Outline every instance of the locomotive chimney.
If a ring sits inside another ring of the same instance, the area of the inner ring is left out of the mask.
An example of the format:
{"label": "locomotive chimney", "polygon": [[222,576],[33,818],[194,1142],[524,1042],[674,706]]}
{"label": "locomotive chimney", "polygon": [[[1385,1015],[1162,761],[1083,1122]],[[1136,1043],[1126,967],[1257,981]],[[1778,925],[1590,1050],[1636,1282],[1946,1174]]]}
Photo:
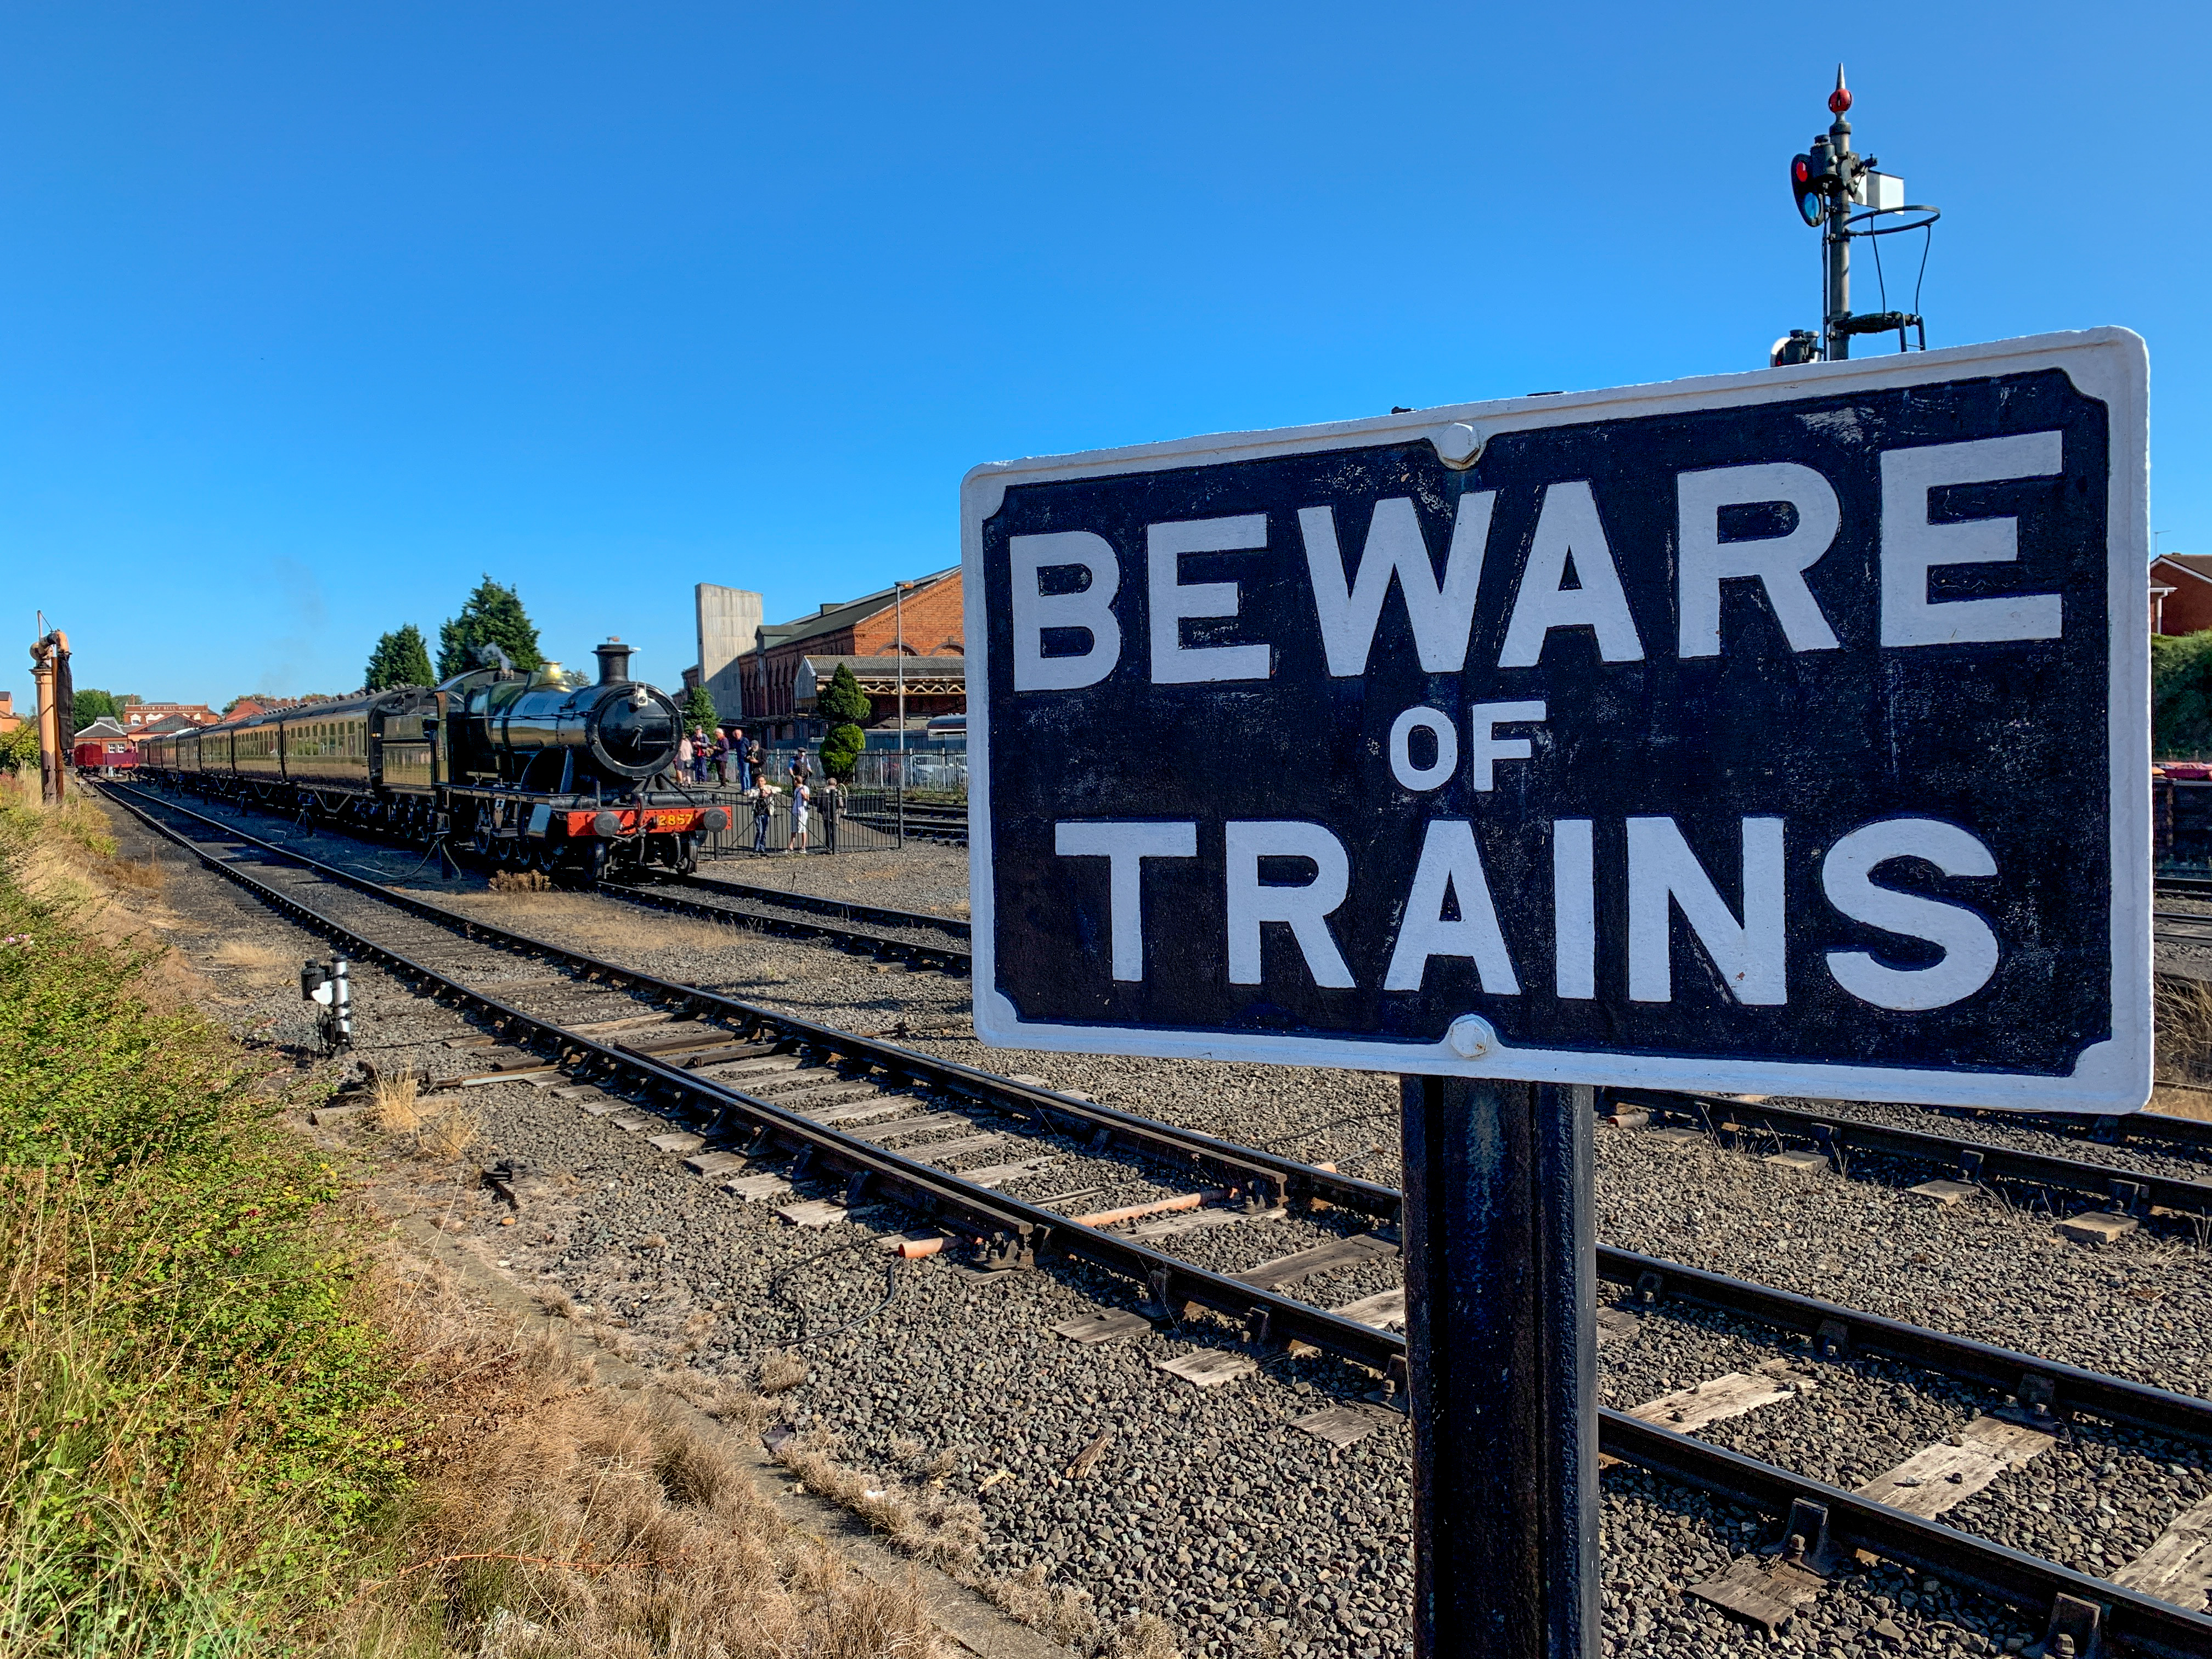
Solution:
{"label": "locomotive chimney", "polygon": [[629,677],[629,663],[633,647],[611,638],[593,648],[599,663],[599,683],[603,685],[628,682]]}

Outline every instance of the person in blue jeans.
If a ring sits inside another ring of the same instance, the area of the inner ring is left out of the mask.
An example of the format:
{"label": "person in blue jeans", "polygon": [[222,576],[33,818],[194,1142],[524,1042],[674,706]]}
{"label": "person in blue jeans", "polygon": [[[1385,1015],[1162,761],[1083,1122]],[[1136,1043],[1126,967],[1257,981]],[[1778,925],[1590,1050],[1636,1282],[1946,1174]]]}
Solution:
{"label": "person in blue jeans", "polygon": [[775,793],[773,787],[763,777],[750,793],[752,800],[754,837],[753,851],[758,855],[768,855],[767,840],[775,804]]}

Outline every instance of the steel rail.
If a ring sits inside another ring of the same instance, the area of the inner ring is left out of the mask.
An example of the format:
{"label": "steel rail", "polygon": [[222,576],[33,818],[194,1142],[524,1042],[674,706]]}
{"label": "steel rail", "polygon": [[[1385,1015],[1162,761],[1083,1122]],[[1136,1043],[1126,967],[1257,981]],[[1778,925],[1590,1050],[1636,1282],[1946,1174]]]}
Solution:
{"label": "steel rail", "polygon": [[2014,1606],[2051,1612],[2063,1595],[2099,1609],[2098,1633],[2105,1644],[2162,1659],[2203,1659],[2212,1651],[2212,1618],[2038,1558],[1607,1408],[1600,1409],[1599,1439],[1603,1450],[1675,1481],[1775,1514],[1789,1516],[1802,1503],[1825,1510],[1826,1536],[1807,1539],[1810,1555],[1861,1549]]}
{"label": "steel rail", "polygon": [[1663,1297],[1746,1317],[1808,1337],[1822,1357],[1838,1358],[1851,1352],[1881,1355],[1948,1378],[1990,1388],[2057,1422],[2076,1410],[2116,1423],[2212,1446],[2212,1401],[1901,1322],[1785,1290],[1601,1244],[1596,1250],[1599,1276],[1632,1287],[1646,1302]]}
{"label": "steel rail", "polygon": [[[2145,1111],[2089,1119],[1960,1107],[1923,1108],[1944,1115],[2013,1124],[2061,1135],[2111,1144],[2117,1142],[2165,1143],[2190,1150],[2212,1152],[2212,1120],[2180,1117],[2165,1113]],[[2196,1085],[2161,1085],[2192,1088]]]}
{"label": "steel rail", "polygon": [[1613,1088],[1602,1091],[1601,1099],[1690,1119],[1716,1135],[1729,1136],[1754,1128],[1811,1143],[1834,1161],[1839,1153],[1856,1150],[1950,1165],[1968,1180],[2009,1179],[2098,1194],[2127,1209],[2149,1205],[2212,1215],[2212,1185],[2126,1167],[2087,1163],[1986,1142],[1963,1140],[1838,1115],[1662,1090]]}
{"label": "steel rail", "polygon": [[[141,812],[150,826],[272,907],[401,974],[441,987],[444,996],[473,1005],[511,1042],[549,1042],[561,1048],[561,1064],[573,1072],[627,1075],[636,1086],[686,1109],[709,1136],[724,1136],[732,1114],[799,1147],[802,1162],[820,1159],[854,1176],[847,1202],[857,1203],[868,1186],[878,1186],[928,1220],[953,1219],[984,1246],[987,1266],[1034,1267],[1040,1249],[1082,1260],[1150,1285],[1157,1299],[1170,1311],[1194,1303],[1241,1322],[1255,1340],[1302,1342],[1383,1372],[1404,1352],[1402,1338],[1164,1254],[1132,1239],[1090,1226],[822,1125],[766,1100],[613,1042],[604,1042],[489,994],[374,939]],[[477,923],[432,905],[422,907],[470,937],[572,961],[593,979],[647,990],[694,1013],[722,1002],[711,994]],[[813,1026],[810,1036],[779,1040],[827,1057],[849,1053],[852,1034]],[[906,1054],[867,1058],[897,1082]],[[348,874],[293,855],[328,880]],[[403,899],[353,877],[375,897]],[[756,1024],[773,1027],[782,1020],[763,1012]]]}
{"label": "steel rail", "polygon": [[[1072,1257],[1148,1284],[1156,1300],[1170,1312],[1194,1304],[1241,1321],[1254,1343],[1297,1340],[1390,1375],[1404,1365],[1404,1339],[1152,1250],[1135,1241],[1091,1228],[825,1127],[756,1097],[574,1031],[469,986],[375,941],[135,808],[151,828],[278,909],[416,980],[432,983],[489,1015],[498,1028],[551,1040],[563,1048],[563,1063],[629,1075],[670,1100],[690,1103],[714,1134],[733,1112],[756,1126],[854,1172],[848,1200],[875,1182],[927,1218],[951,1217],[992,1230],[983,1243],[988,1266],[1034,1267],[1041,1252]],[[1662,1476],[1779,1516],[1808,1500],[1825,1507],[1829,1541],[1864,1549],[2022,1607],[2049,1610],[2067,1595],[2100,1608],[2102,1633],[2134,1650],[2162,1656],[2212,1654],[2212,1620],[2197,1614],[1617,1412],[1599,1412],[1600,1448]],[[331,876],[472,936],[588,963],[595,960],[497,929],[332,870]],[[596,963],[599,977],[709,1006],[720,999],[611,963]],[[278,854],[315,869],[319,863],[276,848]]]}
{"label": "steel rail", "polygon": [[[691,905],[653,892],[654,886],[728,893],[732,896],[873,926],[938,929],[958,942],[969,939],[972,927],[965,921],[930,912],[914,911],[737,882],[722,877],[649,871],[649,886],[635,888],[627,883],[603,883],[597,891],[675,913],[736,925],[757,924],[768,932],[804,937],[807,926],[794,918],[760,917],[710,904]],[[2148,1112],[2094,1118],[2005,1112],[1973,1108],[1931,1107],[1923,1109],[1943,1115],[2013,1123],[2064,1137],[2112,1142],[2164,1142],[2184,1148],[2212,1152],[2212,1121]],[[878,956],[939,966],[963,975],[972,969],[972,953],[964,948],[877,935],[865,927],[818,929],[819,937],[851,939],[874,947]],[[340,834],[359,834],[364,826],[339,826]],[[165,799],[163,805],[191,816],[191,810]],[[2212,895],[2212,880],[2202,884]]]}
{"label": "steel rail", "polygon": [[[159,805],[226,836],[309,870],[323,878],[436,923],[514,950],[575,963],[599,975],[615,974],[663,999],[779,1032],[812,1049],[837,1054],[1065,1134],[1079,1124],[1094,1152],[1134,1152],[1165,1164],[1209,1174],[1261,1209],[1312,1198],[1387,1221],[1397,1219],[1401,1200],[1397,1190],[1261,1149],[1168,1125],[1119,1109],[1015,1082],[999,1074],[619,965],[460,913],[165,800]],[[121,797],[140,793],[128,787],[107,785]]]}
{"label": "steel rail", "polygon": [[[289,849],[244,835],[240,839],[446,925],[456,925],[512,948],[577,961],[596,975],[617,975],[665,1000],[715,1012],[824,1054],[839,1055],[941,1092],[973,1099],[1026,1121],[1041,1113],[1048,1131],[1054,1115],[1077,1119],[1096,1131],[1116,1130],[1126,1146],[1158,1160],[1212,1159],[1218,1173],[1250,1179],[1256,1170],[1310,1183],[1311,1195],[1386,1220],[1396,1219],[1401,1197],[1396,1189],[1318,1170],[1264,1151],[1007,1080],[992,1073],[601,961],[401,895]],[[1948,1377],[2018,1395],[2024,1377],[2055,1413],[2081,1408],[2106,1419],[2212,1444],[2212,1405],[2191,1397],[1909,1324],[1767,1285],[1601,1244],[1598,1269],[1606,1278],[1644,1290],[1656,1274],[1658,1294],[1696,1303],[1824,1341],[1881,1352]],[[173,809],[227,835],[239,832],[183,808]]]}
{"label": "steel rail", "polygon": [[684,875],[657,870],[649,872],[654,884],[715,892],[872,926],[937,929],[963,943],[971,936],[971,925],[965,920],[933,912],[907,910],[888,906],[833,898],[824,896],[736,881],[722,876],[697,873]]}
{"label": "steel rail", "polygon": [[[781,936],[832,940],[869,946],[878,958],[889,957],[965,975],[971,970],[972,956],[965,945],[933,943],[897,935],[864,924],[836,923],[807,915],[769,915],[660,890],[657,887],[602,882],[596,890],[600,895],[659,910],[727,925],[747,927]],[[747,903],[779,903],[782,901],[768,896],[774,890],[749,889],[729,894],[733,901]],[[724,885],[707,883],[709,889]]]}

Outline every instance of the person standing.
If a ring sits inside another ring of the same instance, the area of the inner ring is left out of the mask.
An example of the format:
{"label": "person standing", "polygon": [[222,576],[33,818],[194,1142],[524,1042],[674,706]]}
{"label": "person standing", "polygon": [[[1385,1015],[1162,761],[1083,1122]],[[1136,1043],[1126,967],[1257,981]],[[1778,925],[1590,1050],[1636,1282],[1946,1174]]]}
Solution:
{"label": "person standing", "polygon": [[796,853],[803,855],[806,851],[811,792],[805,781],[803,771],[795,769],[791,808],[793,829],[792,837],[785,850],[787,854]]}
{"label": "person standing", "polygon": [[680,735],[676,757],[676,774],[679,781],[689,781],[691,775],[693,759],[693,746],[690,732],[686,730]]}
{"label": "person standing", "polygon": [[825,851],[834,854],[838,851],[838,826],[843,806],[843,788],[834,775],[826,774],[818,793],[817,803]]}
{"label": "person standing", "polygon": [[741,791],[750,791],[752,786],[751,769],[748,757],[747,742],[744,732],[740,726],[732,731],[730,759],[736,774],[737,787]]}
{"label": "person standing", "polygon": [[761,777],[750,793],[753,817],[754,839],[753,850],[756,855],[768,855],[767,842],[775,806],[775,789],[765,777]]}

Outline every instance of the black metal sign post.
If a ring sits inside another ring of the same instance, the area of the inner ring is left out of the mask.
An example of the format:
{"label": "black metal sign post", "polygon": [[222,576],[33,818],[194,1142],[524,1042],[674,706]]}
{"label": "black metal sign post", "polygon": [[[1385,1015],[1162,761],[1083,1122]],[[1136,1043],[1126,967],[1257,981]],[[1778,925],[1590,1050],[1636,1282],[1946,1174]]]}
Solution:
{"label": "black metal sign post", "polygon": [[980,467],[963,483],[975,1024],[983,1042],[1006,1048],[1348,1066],[1405,1075],[1407,1300],[1424,1659],[1585,1659],[1596,1635],[1587,1086],[1611,1085],[2110,1114],[2144,1103],[2150,1059],[2145,355],[2134,335],[2106,331]]}
{"label": "black metal sign post", "polygon": [[1596,1653],[1600,1625],[1591,1157],[1592,1091],[1589,1088],[1408,1076],[1402,1081],[1409,1400],[1415,1455],[1415,1623],[1417,1655],[1577,1659]]}

